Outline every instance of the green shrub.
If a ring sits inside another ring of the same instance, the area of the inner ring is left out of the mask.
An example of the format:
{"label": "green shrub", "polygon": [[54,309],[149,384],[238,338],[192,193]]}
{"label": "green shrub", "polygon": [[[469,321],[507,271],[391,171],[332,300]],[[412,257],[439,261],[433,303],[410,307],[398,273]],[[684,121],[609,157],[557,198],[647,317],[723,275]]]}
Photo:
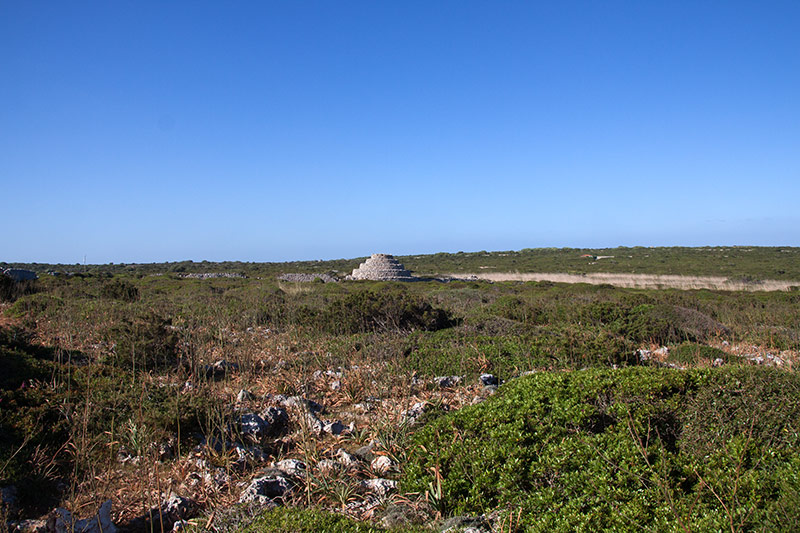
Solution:
{"label": "green shrub", "polygon": [[117,279],[104,283],[101,290],[101,296],[105,298],[123,301],[126,302],[133,302],[138,301],[140,297],[138,288],[130,282],[124,280]]}
{"label": "green shrub", "polygon": [[53,355],[52,351],[34,347],[29,344],[29,336],[26,332],[16,329],[10,329],[0,328],[0,369],[0,390],[14,390],[23,385],[26,381],[46,379],[49,375]]}
{"label": "green shrub", "polygon": [[149,311],[126,317],[110,328],[108,335],[112,350],[107,356],[104,362],[123,368],[142,371],[175,366],[177,359],[179,337],[171,327],[171,321]]}
{"label": "green shrub", "polygon": [[626,339],[601,327],[594,326],[575,326],[568,324],[544,328],[538,332],[533,339],[531,352],[536,359],[548,361],[544,367],[558,369],[566,368],[573,369],[591,366],[619,366],[637,363],[634,354],[634,346]]}
{"label": "green shrub", "polygon": [[58,476],[64,474],[63,463],[55,456],[68,437],[68,421],[59,414],[58,406],[63,405],[63,399],[52,389],[39,383],[51,379],[55,367],[52,350],[30,344],[28,335],[18,330],[0,328],[0,432],[0,486],[15,485],[18,490],[19,503],[23,511],[33,515],[45,512],[56,503]]}
{"label": "green shrub", "polygon": [[546,322],[544,312],[536,307],[534,303],[516,294],[500,296],[487,310],[492,314],[504,318],[528,324],[538,324]]}
{"label": "green shrub", "polygon": [[0,302],[13,302],[22,296],[36,292],[38,288],[36,280],[32,280],[16,281],[10,277],[0,273]]}
{"label": "green shrub", "polygon": [[334,300],[318,315],[322,329],[332,333],[349,334],[365,332],[421,330],[434,331],[452,326],[453,318],[443,309],[434,308],[420,297],[403,290],[386,290],[380,291],[366,290],[353,293]]}
{"label": "green shrub", "polygon": [[[710,530],[754,529],[769,520],[796,515],[797,476],[789,474],[798,465],[800,437],[800,375],[755,367],[724,368],[687,371],[644,368],[541,373],[507,383],[491,400],[435,420],[415,434],[403,483],[404,490],[426,493],[445,514],[478,514],[498,509],[521,509],[522,529],[533,531],[657,530],[661,531]],[[752,386],[752,400],[741,400]]]}
{"label": "green shrub", "polygon": [[692,341],[697,340],[695,336],[681,328],[679,319],[673,307],[665,304],[642,304],[633,308],[616,322],[615,331],[634,342],[641,343],[645,342],[664,345],[678,343],[688,340]]}
{"label": "green shrub", "polygon": [[60,299],[46,293],[37,293],[23,296],[17,299],[11,306],[8,311],[9,315],[16,318],[27,317],[34,317],[45,314],[59,308],[63,302]]}
{"label": "green shrub", "polygon": [[518,369],[529,369],[548,364],[546,359],[532,357],[529,338],[519,335],[488,335],[459,328],[453,328],[434,332],[414,332],[406,338],[402,352],[393,362],[401,373],[411,370],[427,376],[444,375],[461,375],[476,376],[483,372],[491,371],[503,376],[510,376]]}
{"label": "green shrub", "polygon": [[711,363],[720,358],[724,363],[730,363],[739,359],[719,349],[709,346],[695,343],[685,342],[671,349],[668,354],[667,361],[682,365],[697,365],[701,363]]}

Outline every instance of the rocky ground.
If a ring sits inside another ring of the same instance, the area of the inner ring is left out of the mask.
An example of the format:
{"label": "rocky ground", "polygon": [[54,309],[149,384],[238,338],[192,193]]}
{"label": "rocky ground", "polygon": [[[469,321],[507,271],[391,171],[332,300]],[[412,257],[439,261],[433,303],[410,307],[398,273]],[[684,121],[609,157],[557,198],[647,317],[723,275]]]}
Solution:
{"label": "rocky ground", "polygon": [[[501,380],[487,373],[474,382],[457,375],[420,379],[413,375],[388,374],[386,364],[364,361],[344,367],[325,367],[326,353],[282,349],[297,342],[260,327],[239,333],[228,332],[234,345],[255,347],[265,356],[248,368],[222,357],[206,364],[203,382],[153,375],[149,387],[169,387],[178,395],[213,394],[225,407],[217,413],[217,425],[191,437],[196,444],[186,451],[186,437],[175,434],[133,449],[132,438],[118,448],[106,468],[99,469],[95,479],[86,480],[72,491],[73,499],[46,516],[8,522],[10,531],[121,531],[178,530],[191,524],[216,531],[232,530],[263,509],[280,505],[316,506],[333,510],[361,520],[374,520],[388,526],[407,523],[432,523],[439,517],[424,495],[398,493],[398,484],[410,431],[427,417],[483,401],[501,386]],[[716,347],[733,357],[744,359],[753,364],[792,367],[799,361],[797,352],[773,353],[755,346],[720,344]],[[671,366],[668,347],[648,346],[638,351],[641,360]],[[472,531],[489,530],[492,517],[473,517],[473,521],[445,526],[473,527]],[[3,499],[9,509],[14,508],[14,487],[3,487]],[[698,361],[700,365],[716,366],[725,363],[721,360]],[[126,427],[129,438],[143,428]],[[297,364],[310,359],[324,364]]]}

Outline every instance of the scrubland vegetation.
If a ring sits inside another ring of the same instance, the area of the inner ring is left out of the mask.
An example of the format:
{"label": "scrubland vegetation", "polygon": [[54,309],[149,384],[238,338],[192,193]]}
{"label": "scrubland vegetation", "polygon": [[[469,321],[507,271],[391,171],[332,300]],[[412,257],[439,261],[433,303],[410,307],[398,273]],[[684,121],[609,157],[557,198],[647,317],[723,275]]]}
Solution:
{"label": "scrubland vegetation", "polygon": [[[89,517],[104,500],[112,499],[116,524],[127,524],[175,493],[197,503],[190,527],[232,531],[424,531],[453,517],[468,516],[497,531],[593,531],[602,529],[664,531],[793,531],[800,523],[800,380],[796,372],[800,347],[800,293],[621,289],[605,285],[503,282],[392,282],[288,283],[275,280],[286,271],[343,272],[359,263],[355,261],[285,265],[187,263],[157,271],[155,266],[80,267],[80,275],[42,276],[36,283],[3,288],[0,321],[0,487],[14,487],[15,499],[3,507],[4,523],[45,515],[57,505]],[[658,273],[710,274],[753,279],[800,279],[796,249],[634,249],[594,255],[633,255],[606,268]],[[580,250],[531,250],[504,254],[454,254],[401,258],[408,268],[429,274],[471,270],[495,256],[495,269],[564,269],[587,263]],[[293,414],[282,432],[247,440],[241,416],[295,395],[320,404],[325,417],[353,427],[338,434],[311,431],[306,418]],[[246,483],[274,462],[297,458],[307,466],[275,509],[237,502]],[[183,271],[239,272],[247,278],[186,279],[178,276]],[[396,489],[375,495],[363,483],[376,477],[398,482]],[[489,373],[506,382],[497,389],[481,385],[479,376]],[[234,442],[257,447],[260,453],[239,456]],[[344,467],[340,449],[359,458]],[[438,376],[463,376],[462,381],[440,382]],[[385,471],[372,460],[389,457]]]}

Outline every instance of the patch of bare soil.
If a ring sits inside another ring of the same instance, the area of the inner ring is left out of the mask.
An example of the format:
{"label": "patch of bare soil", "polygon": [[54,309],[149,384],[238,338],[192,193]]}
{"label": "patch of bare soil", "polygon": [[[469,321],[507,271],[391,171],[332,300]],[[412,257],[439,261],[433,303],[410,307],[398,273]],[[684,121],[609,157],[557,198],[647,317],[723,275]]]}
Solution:
{"label": "patch of bare soil", "polygon": [[684,290],[697,289],[725,290],[734,291],[789,291],[790,287],[800,285],[800,281],[759,280],[761,281],[738,280],[721,277],[641,274],[594,273],[584,274],[548,273],[522,273],[518,272],[500,273],[491,273],[484,272],[475,274],[453,274],[453,277],[464,278],[472,277],[492,281],[547,281],[565,283],[607,284],[619,287],[656,289],[673,288]]}

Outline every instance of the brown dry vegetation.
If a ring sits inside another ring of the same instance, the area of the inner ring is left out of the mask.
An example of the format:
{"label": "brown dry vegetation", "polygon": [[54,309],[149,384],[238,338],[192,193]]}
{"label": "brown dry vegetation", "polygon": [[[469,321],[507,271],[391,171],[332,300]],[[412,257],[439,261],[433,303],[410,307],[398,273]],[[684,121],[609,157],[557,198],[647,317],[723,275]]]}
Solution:
{"label": "brown dry vegetation", "polygon": [[478,279],[498,282],[509,281],[546,281],[560,283],[586,283],[595,285],[608,284],[616,287],[654,289],[673,288],[683,290],[694,290],[701,289],[735,291],[787,291],[797,286],[800,282],[796,281],[762,280],[754,281],[730,279],[726,277],[637,274],[596,273],[580,274],[517,272],[487,272],[474,274],[450,274],[454,277],[467,278],[473,276]]}

